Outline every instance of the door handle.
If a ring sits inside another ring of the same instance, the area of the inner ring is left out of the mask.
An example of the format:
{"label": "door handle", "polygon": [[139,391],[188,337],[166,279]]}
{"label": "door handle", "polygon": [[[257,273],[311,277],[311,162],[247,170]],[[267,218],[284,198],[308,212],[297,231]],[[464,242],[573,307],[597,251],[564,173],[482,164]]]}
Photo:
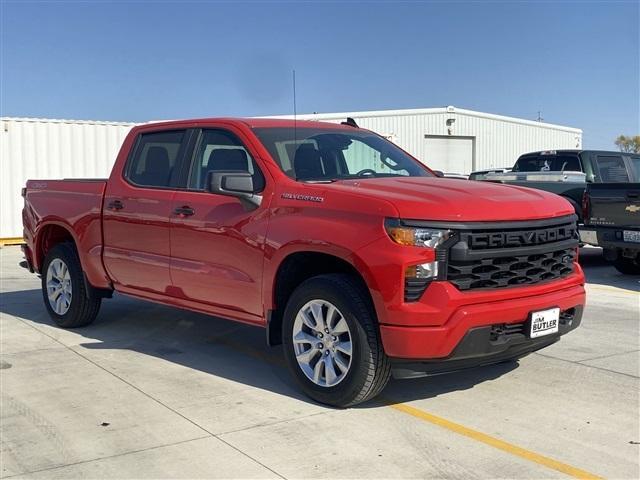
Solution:
{"label": "door handle", "polygon": [[183,206],[175,209],[174,212],[175,214],[183,217],[187,216],[191,216],[195,214],[195,210],[192,208],[188,206]]}
{"label": "door handle", "polygon": [[636,199],[640,197],[640,192],[636,191],[631,191],[627,192],[627,198],[632,199]]}
{"label": "door handle", "polygon": [[115,201],[111,201],[108,205],[108,209],[113,210],[120,210],[124,208],[124,207],[123,203],[119,200],[113,200]]}

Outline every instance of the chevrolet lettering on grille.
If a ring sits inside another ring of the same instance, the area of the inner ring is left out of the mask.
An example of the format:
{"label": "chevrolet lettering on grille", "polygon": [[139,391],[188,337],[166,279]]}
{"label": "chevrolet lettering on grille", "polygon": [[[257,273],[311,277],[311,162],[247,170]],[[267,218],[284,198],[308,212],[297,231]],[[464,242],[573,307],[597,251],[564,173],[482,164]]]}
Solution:
{"label": "chevrolet lettering on grille", "polygon": [[561,226],[538,230],[506,232],[474,233],[468,235],[468,240],[470,248],[498,248],[511,246],[515,247],[529,245],[536,245],[560,241],[575,238],[576,230],[570,226]]}

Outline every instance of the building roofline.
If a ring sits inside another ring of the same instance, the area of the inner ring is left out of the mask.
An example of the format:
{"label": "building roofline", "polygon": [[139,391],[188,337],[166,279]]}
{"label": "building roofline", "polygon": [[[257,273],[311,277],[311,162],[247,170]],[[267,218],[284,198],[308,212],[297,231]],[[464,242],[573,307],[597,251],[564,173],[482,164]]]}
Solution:
{"label": "building roofline", "polygon": [[[536,127],[564,131],[582,135],[582,130],[577,128],[542,122],[464,109],[449,106],[447,107],[408,109],[384,110],[346,112],[304,114],[296,115],[299,120],[338,120],[350,117],[373,117],[436,114],[462,115]],[[42,123],[57,123],[134,126],[146,123],[154,123],[158,121],[140,122],[128,122],[106,121],[59,119],[20,117],[0,117],[0,121],[12,121]],[[272,116],[259,116],[252,118],[286,119],[292,119],[294,115],[276,115]]]}
{"label": "building roofline", "polygon": [[[582,130],[577,128],[530,120],[458,108],[450,106],[448,107],[409,109],[386,110],[362,111],[349,112],[329,113],[303,114],[296,116],[300,119],[322,120],[352,117],[372,117],[416,115],[427,114],[457,114],[512,123],[564,131],[578,134],[582,134]],[[267,118],[292,118],[294,115],[280,115],[278,116],[271,116]]]}
{"label": "building roofline", "polygon": [[60,119],[55,119],[32,117],[0,117],[0,122],[9,121],[37,123],[64,123],[75,124],[98,125],[128,126],[135,126],[141,123],[130,122],[108,121],[86,120]]}

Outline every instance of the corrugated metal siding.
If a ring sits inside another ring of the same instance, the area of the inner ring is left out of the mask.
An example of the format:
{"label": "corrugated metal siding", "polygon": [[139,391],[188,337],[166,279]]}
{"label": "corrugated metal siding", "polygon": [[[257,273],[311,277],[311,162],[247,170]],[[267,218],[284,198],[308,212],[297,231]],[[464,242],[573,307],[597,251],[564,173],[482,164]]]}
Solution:
{"label": "corrugated metal siding", "polygon": [[52,179],[71,178],[104,178],[108,176],[122,142],[133,124],[97,122],[82,122],[36,119],[13,119],[1,118],[0,137],[0,238],[18,237],[22,235],[22,226],[21,213],[23,202],[20,192],[27,179],[48,178]]}
{"label": "corrugated metal siding", "polygon": [[[393,139],[398,145],[428,165],[430,160],[426,151],[425,135],[458,136],[475,137],[475,147],[474,170],[478,170],[496,167],[510,167],[521,154],[536,150],[569,149],[582,148],[582,134],[580,130],[545,124],[538,125],[534,122],[521,123],[504,119],[487,117],[458,112],[441,112],[408,114],[400,113],[387,116],[354,112],[334,116],[330,114],[312,115],[302,115],[297,118],[304,119],[337,122],[344,121],[347,115],[353,117],[360,126],[366,128]],[[446,123],[448,119],[456,119],[450,132]]]}

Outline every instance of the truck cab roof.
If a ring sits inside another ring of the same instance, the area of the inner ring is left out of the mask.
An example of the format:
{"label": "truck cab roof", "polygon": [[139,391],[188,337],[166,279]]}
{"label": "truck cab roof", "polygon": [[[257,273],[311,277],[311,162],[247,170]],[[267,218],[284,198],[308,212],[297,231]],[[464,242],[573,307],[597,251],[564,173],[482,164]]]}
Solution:
{"label": "truck cab roof", "polygon": [[208,118],[172,120],[168,121],[150,122],[143,125],[145,127],[152,125],[155,127],[180,127],[198,125],[203,126],[222,123],[229,124],[234,124],[238,126],[245,126],[251,128],[304,128],[306,127],[350,130],[357,127],[349,125],[311,120],[278,119],[272,118],[254,118],[232,117],[211,117]]}

